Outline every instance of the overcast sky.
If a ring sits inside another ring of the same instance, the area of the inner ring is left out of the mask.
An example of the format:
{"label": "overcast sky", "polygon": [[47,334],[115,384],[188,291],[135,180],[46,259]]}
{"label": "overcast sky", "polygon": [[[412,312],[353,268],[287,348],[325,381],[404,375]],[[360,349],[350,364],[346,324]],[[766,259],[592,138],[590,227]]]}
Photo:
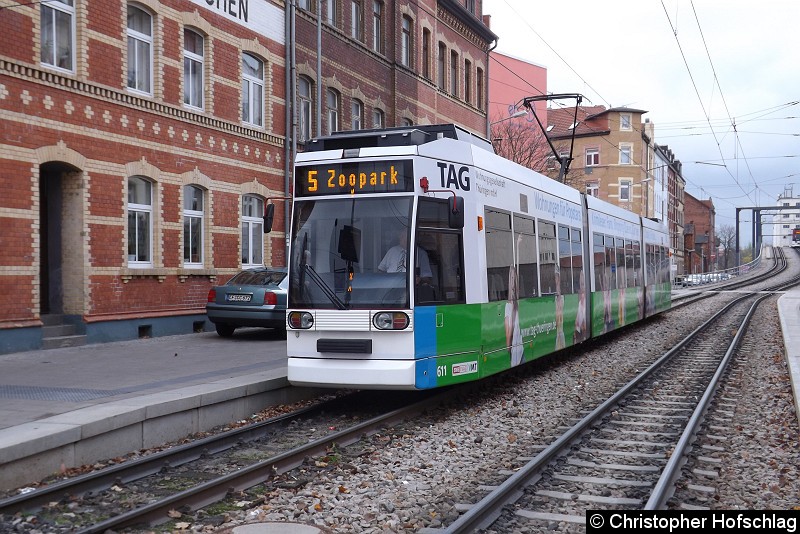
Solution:
{"label": "overcast sky", "polygon": [[[712,199],[717,210],[717,227],[735,224],[735,207],[776,205],[786,186],[793,186],[794,196],[800,197],[800,7],[800,0],[561,0],[554,2],[523,0],[484,0],[482,13],[491,15],[491,28],[499,37],[497,51],[545,66],[548,72],[548,93],[581,93],[587,98],[586,105],[627,106],[649,111],[643,116],[655,123],[655,141],[669,146],[682,163],[687,192],[700,199]],[[749,231],[751,211],[741,211],[740,221]]]}

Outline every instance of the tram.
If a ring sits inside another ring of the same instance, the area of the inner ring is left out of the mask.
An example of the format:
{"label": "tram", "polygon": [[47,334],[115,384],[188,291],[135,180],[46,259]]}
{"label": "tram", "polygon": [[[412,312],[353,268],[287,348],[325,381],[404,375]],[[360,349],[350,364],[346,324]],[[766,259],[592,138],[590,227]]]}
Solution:
{"label": "tram", "polygon": [[795,228],[792,232],[792,237],[791,246],[794,247],[800,247],[800,228]]}
{"label": "tram", "polygon": [[296,158],[290,236],[287,330],[288,379],[293,385],[370,389],[427,389],[478,380],[624,326],[670,308],[668,233],[664,226],[580,192],[496,155],[488,141],[452,124],[343,132],[315,139]]}

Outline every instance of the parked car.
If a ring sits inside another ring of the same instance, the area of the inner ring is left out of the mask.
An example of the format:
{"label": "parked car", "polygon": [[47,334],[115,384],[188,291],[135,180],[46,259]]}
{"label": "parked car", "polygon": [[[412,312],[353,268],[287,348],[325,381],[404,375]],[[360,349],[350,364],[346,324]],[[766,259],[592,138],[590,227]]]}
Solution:
{"label": "parked car", "polygon": [[224,285],[214,287],[209,290],[206,308],[208,318],[215,326],[217,333],[223,337],[231,337],[237,327],[264,327],[278,329],[285,337],[288,278],[286,268],[262,267],[240,271]]}

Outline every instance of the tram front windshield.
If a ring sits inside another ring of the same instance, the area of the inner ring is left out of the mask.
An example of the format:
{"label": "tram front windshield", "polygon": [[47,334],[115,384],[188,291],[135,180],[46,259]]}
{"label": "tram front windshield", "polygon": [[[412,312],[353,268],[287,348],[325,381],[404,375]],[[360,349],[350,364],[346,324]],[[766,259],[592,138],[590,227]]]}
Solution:
{"label": "tram front windshield", "polygon": [[289,306],[293,308],[328,309],[409,308],[409,265],[413,265],[414,257],[406,257],[411,231],[412,197],[391,197],[369,198],[356,196],[348,198],[296,200],[294,204],[290,268]]}

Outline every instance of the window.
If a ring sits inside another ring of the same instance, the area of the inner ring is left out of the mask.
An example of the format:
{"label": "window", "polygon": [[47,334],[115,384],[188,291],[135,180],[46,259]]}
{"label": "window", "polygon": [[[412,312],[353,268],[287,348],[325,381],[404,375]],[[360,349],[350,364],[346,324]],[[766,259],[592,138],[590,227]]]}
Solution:
{"label": "window", "polygon": [[358,130],[362,129],[363,105],[359,100],[353,100],[351,107],[351,130]]}
{"label": "window", "polygon": [[339,115],[339,94],[335,91],[331,89],[328,89],[326,98],[328,123],[328,134],[332,134],[334,132],[339,130],[339,123],[338,119]]}
{"label": "window", "polygon": [[150,14],[135,6],[129,5],[127,11],[128,78],[127,83],[128,88],[148,94],[152,94],[152,18]]}
{"label": "window", "polygon": [[495,301],[505,300],[509,298],[509,279],[513,274],[509,269],[514,263],[514,257],[511,218],[511,214],[487,207],[485,213],[487,271],[488,291],[488,301]]}
{"label": "window", "polygon": [[627,202],[631,201],[631,190],[632,182],[629,180],[621,180],[619,186],[619,197],[620,201],[624,201]]}
{"label": "window", "polygon": [[619,162],[620,164],[627,165],[632,164],[632,145],[627,143],[620,143],[619,148],[620,153]]}
{"label": "window", "polygon": [[405,127],[408,127],[413,126],[413,122],[411,119],[407,118],[403,118],[401,122],[401,125]]}
{"label": "window", "polygon": [[75,13],[73,0],[57,0],[40,3],[41,29],[41,49],[40,58],[42,63],[74,72],[74,25]]}
{"label": "window", "polygon": [[385,128],[385,123],[384,112],[377,108],[373,110],[373,119],[372,128]]}
{"label": "window", "polygon": [[464,95],[464,99],[467,103],[471,103],[472,97],[471,85],[472,85],[471,73],[472,67],[470,60],[465,60],[464,73],[464,88],[465,86]]}
{"label": "window", "polygon": [[586,162],[586,166],[596,166],[600,164],[600,153],[599,149],[595,148],[586,149],[586,154],[585,158]]}
{"label": "window", "polygon": [[152,216],[153,212],[152,199],[152,183],[144,177],[138,176],[128,178],[128,201],[127,205],[128,215],[128,262],[130,266],[148,267],[152,265],[152,237],[153,227]]}
{"label": "window", "polygon": [[539,258],[541,282],[541,294],[554,294],[557,292],[555,272],[556,268],[556,263],[559,257],[556,236],[556,224],[539,220]]}
{"label": "window", "polygon": [[620,130],[628,131],[632,130],[631,119],[631,113],[620,113],[619,118],[620,116]]}
{"label": "window", "polygon": [[337,19],[336,4],[336,0],[326,0],[326,4],[327,10],[326,19],[327,23],[333,26],[336,26],[338,18]]}
{"label": "window", "polygon": [[466,0],[465,4],[467,9],[470,13],[475,14],[475,0]]}
{"label": "window", "polygon": [[412,45],[412,20],[407,16],[403,16],[402,21],[401,48],[401,64],[409,68],[413,66],[411,61],[412,53],[411,47]]}
{"label": "window", "polygon": [[450,67],[450,76],[451,88],[450,92],[453,96],[458,97],[459,95],[458,86],[459,78],[458,73],[458,69],[459,57],[457,52],[451,50]]}
{"label": "window", "polygon": [[364,29],[362,5],[360,0],[351,0],[351,37],[359,41],[363,41]]}
{"label": "window", "polygon": [[533,219],[519,215],[514,215],[513,220],[514,233],[515,237],[514,242],[516,245],[515,256],[518,263],[518,276],[519,280],[518,297],[523,298],[535,297],[538,293],[538,276],[536,246],[535,223]]}
{"label": "window", "polygon": [[264,65],[262,61],[247,53],[242,53],[242,118],[243,122],[258,126],[263,126],[264,122],[263,114],[264,108]]}
{"label": "window", "polygon": [[484,110],[484,76],[482,68],[477,68],[476,71],[476,104],[479,110]]}
{"label": "window", "polygon": [[438,54],[437,58],[438,68],[438,88],[443,91],[445,90],[446,66],[446,47],[444,43],[440,42],[438,46]]}
{"label": "window", "polygon": [[423,29],[422,46],[422,59],[423,63],[422,74],[425,78],[429,80],[432,78],[431,73],[431,34],[430,30],[426,28],[427,29]]}
{"label": "window", "polygon": [[242,200],[242,267],[249,266],[263,265],[263,224],[264,202],[261,198],[250,195],[245,195]]}
{"label": "window", "polygon": [[587,195],[599,198],[599,187],[598,183],[594,182],[591,182],[586,184],[586,193]]}
{"label": "window", "polygon": [[373,49],[377,52],[383,54],[383,25],[382,20],[383,4],[376,0],[373,3]]}
{"label": "window", "polygon": [[421,281],[417,286],[415,294],[418,303],[426,302],[463,303],[465,298],[463,278],[463,252],[461,232],[452,230],[448,226],[449,203],[447,199],[421,198],[418,205],[416,235],[418,264],[422,273],[424,262],[419,261],[420,257],[427,256],[431,274],[429,282]]}
{"label": "window", "polygon": [[311,0],[298,0],[297,6],[301,9],[308,11],[312,10],[311,9],[311,5],[310,4]]}
{"label": "window", "polygon": [[184,266],[202,266],[203,262],[203,221],[204,217],[203,194],[203,190],[195,186],[187,185],[184,189],[183,214],[184,218],[183,253]]}
{"label": "window", "polygon": [[298,81],[299,117],[299,130],[298,135],[301,142],[308,141],[311,137],[312,105],[312,86],[311,81],[304,77],[300,77]]}
{"label": "window", "polygon": [[572,253],[570,238],[570,228],[558,225],[558,238],[559,260],[558,267],[556,270],[558,280],[556,287],[560,295],[573,293]]}
{"label": "window", "polygon": [[203,86],[204,82],[203,78],[204,50],[204,38],[197,33],[188,29],[184,29],[184,104],[191,107],[203,109]]}

